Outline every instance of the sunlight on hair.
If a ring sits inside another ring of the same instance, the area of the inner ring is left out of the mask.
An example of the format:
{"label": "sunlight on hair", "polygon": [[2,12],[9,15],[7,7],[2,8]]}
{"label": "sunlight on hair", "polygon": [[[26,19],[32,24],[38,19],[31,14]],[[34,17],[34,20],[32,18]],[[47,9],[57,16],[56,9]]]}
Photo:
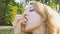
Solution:
{"label": "sunlight on hair", "polygon": [[56,27],[60,28],[60,16],[55,16],[54,20]]}
{"label": "sunlight on hair", "polygon": [[51,8],[49,7],[47,7],[49,12],[53,18],[51,18],[51,20],[55,27],[60,28],[60,15],[55,11]]}

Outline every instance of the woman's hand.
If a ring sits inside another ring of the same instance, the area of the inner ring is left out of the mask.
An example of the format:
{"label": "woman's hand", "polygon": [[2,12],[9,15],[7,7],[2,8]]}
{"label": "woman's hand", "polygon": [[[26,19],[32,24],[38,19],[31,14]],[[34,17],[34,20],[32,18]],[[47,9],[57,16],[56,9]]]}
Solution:
{"label": "woman's hand", "polygon": [[13,25],[14,33],[15,34],[22,34],[22,28],[23,26],[22,25],[26,24],[22,21],[25,21],[23,20],[24,18],[20,15],[16,15],[16,16],[12,24]]}

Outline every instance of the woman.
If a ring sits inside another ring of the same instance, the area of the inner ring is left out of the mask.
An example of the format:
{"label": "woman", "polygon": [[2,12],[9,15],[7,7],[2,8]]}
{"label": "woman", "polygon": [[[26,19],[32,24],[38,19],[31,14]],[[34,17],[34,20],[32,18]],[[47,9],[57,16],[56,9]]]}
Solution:
{"label": "woman", "polygon": [[[13,22],[14,31],[16,32],[14,34],[23,34],[21,30],[23,30],[21,29],[23,27],[24,28],[24,32],[32,32],[33,34],[59,34],[59,31],[58,31],[59,29],[58,28],[60,23],[59,22],[60,22],[60,17],[57,12],[54,11],[54,10],[51,9],[49,6],[46,5],[39,2],[32,2],[26,7],[25,13],[24,13],[24,18],[26,18],[27,19],[27,21],[23,23],[23,22],[22,23],[20,18],[22,18],[21,16],[17,16]],[[16,24],[17,22],[18,24]],[[22,25],[24,25],[24,26],[22,26]],[[21,24],[23,24],[21,25]],[[58,20],[59,19],[59,20]],[[16,22],[15,21],[16,21]],[[16,25],[15,24],[16,24]],[[21,27],[22,26],[22,27]],[[58,32],[58,33],[57,32]]]}

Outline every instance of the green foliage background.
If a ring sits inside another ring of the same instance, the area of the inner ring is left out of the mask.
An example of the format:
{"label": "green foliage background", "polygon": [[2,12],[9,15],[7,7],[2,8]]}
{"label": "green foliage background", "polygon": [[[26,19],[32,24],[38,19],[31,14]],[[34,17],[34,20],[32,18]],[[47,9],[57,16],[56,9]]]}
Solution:
{"label": "green foliage background", "polygon": [[24,10],[23,6],[21,5],[23,4],[19,4],[15,2],[13,1],[15,0],[0,0],[0,25],[11,25],[12,22],[16,14],[22,14]]}

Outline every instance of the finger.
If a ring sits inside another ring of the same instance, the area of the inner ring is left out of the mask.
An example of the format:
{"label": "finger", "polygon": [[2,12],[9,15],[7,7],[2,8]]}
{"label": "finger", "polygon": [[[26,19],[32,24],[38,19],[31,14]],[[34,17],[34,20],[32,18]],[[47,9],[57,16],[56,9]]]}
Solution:
{"label": "finger", "polygon": [[22,19],[21,15],[16,15],[16,18],[15,16],[13,23],[12,21],[12,25],[15,24],[17,24],[18,23],[20,19]]}
{"label": "finger", "polygon": [[13,30],[16,32],[13,33],[17,34],[21,34],[22,33],[21,28],[21,23],[19,23],[15,26],[17,27]]}

